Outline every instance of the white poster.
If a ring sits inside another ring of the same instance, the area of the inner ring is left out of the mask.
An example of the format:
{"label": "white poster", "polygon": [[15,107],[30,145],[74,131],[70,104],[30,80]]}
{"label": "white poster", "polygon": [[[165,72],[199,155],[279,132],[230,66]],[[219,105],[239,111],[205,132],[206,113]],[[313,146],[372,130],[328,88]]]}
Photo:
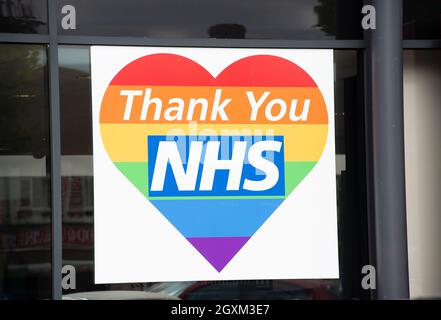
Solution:
{"label": "white poster", "polygon": [[130,47],[92,46],[91,52],[93,119],[95,266],[95,283],[108,283],[214,280],[339,278],[338,256],[334,135],[333,50]]}

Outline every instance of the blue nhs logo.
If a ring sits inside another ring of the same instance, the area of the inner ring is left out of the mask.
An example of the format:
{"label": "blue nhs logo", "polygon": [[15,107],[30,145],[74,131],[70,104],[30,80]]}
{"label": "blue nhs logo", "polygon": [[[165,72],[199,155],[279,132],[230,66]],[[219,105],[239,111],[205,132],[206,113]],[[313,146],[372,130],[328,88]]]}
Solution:
{"label": "blue nhs logo", "polygon": [[147,137],[148,151],[148,187],[150,197],[178,197],[205,196],[209,197],[220,196],[285,196],[284,169],[284,151],[283,136],[160,136],[153,135]]}

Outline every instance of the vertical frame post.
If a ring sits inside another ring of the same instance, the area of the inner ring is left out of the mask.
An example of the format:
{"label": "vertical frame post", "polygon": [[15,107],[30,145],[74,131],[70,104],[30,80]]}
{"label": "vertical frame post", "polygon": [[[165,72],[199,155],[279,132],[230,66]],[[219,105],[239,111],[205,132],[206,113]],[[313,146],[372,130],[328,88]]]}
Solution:
{"label": "vertical frame post", "polygon": [[60,109],[59,86],[58,52],[57,33],[57,11],[56,0],[48,0],[49,45],[48,53],[49,71],[49,86],[50,116],[51,166],[51,194],[52,216],[52,297],[55,300],[60,300],[62,296],[61,277],[62,273],[62,216],[61,193],[61,158],[60,127]]}
{"label": "vertical frame post", "polygon": [[368,31],[370,40],[370,46],[368,56],[368,78],[371,96],[369,100],[371,107],[369,111],[371,135],[370,139],[371,147],[373,196],[375,257],[377,274],[377,299],[409,299],[409,293],[406,209],[405,184],[404,140],[403,99],[402,25],[402,0],[373,0],[372,3],[376,10],[376,29]]}

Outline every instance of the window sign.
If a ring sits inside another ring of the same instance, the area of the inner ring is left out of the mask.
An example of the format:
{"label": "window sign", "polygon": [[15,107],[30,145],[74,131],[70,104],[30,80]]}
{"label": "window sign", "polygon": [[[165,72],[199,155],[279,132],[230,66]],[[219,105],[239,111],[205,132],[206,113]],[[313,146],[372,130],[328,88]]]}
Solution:
{"label": "window sign", "polygon": [[93,46],[91,51],[93,121],[95,232],[95,279],[96,283],[253,279],[338,278],[338,261],[333,104],[333,50],[124,47]]}

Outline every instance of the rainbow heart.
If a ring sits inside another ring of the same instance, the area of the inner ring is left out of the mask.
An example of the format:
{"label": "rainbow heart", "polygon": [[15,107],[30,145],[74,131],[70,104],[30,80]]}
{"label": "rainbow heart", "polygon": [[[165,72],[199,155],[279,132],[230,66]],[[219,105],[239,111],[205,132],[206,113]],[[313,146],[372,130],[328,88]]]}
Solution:
{"label": "rainbow heart", "polygon": [[[102,100],[100,112],[100,124],[101,136],[109,157],[118,169],[167,219],[206,259],[219,273],[288,196],[311,171],[320,158],[326,144],[328,132],[328,113],[322,94],[314,81],[305,71],[291,61],[271,55],[254,55],[239,60],[228,66],[215,78],[199,64],[187,58],[173,54],[151,54],[131,62],[118,72],[109,85]],[[168,135],[194,137],[256,136],[256,132],[280,138],[283,143],[283,150],[280,154],[282,163],[279,192],[268,194],[260,192],[239,193],[231,192],[215,193],[211,192],[194,194],[189,193],[158,195],[151,191],[152,154],[155,137]],[[204,98],[211,103],[220,88],[223,96],[232,99],[225,109],[228,116],[228,121],[213,117],[195,109],[191,118],[198,120],[196,124],[187,120],[188,113],[179,115],[179,110],[175,109],[167,114],[165,105],[156,115],[153,102],[146,117],[142,118],[143,95],[149,94],[151,99],[158,98],[165,102],[177,97],[185,101],[195,98]],[[291,110],[296,99],[298,111],[293,113],[296,120],[292,120],[288,111],[279,120],[271,113],[259,112],[254,120],[250,120],[249,98],[245,92],[250,92],[256,97],[263,97],[268,91],[267,100],[282,99]],[[301,103],[309,100],[307,118],[300,118]],[[131,106],[127,108],[130,99]]]}

